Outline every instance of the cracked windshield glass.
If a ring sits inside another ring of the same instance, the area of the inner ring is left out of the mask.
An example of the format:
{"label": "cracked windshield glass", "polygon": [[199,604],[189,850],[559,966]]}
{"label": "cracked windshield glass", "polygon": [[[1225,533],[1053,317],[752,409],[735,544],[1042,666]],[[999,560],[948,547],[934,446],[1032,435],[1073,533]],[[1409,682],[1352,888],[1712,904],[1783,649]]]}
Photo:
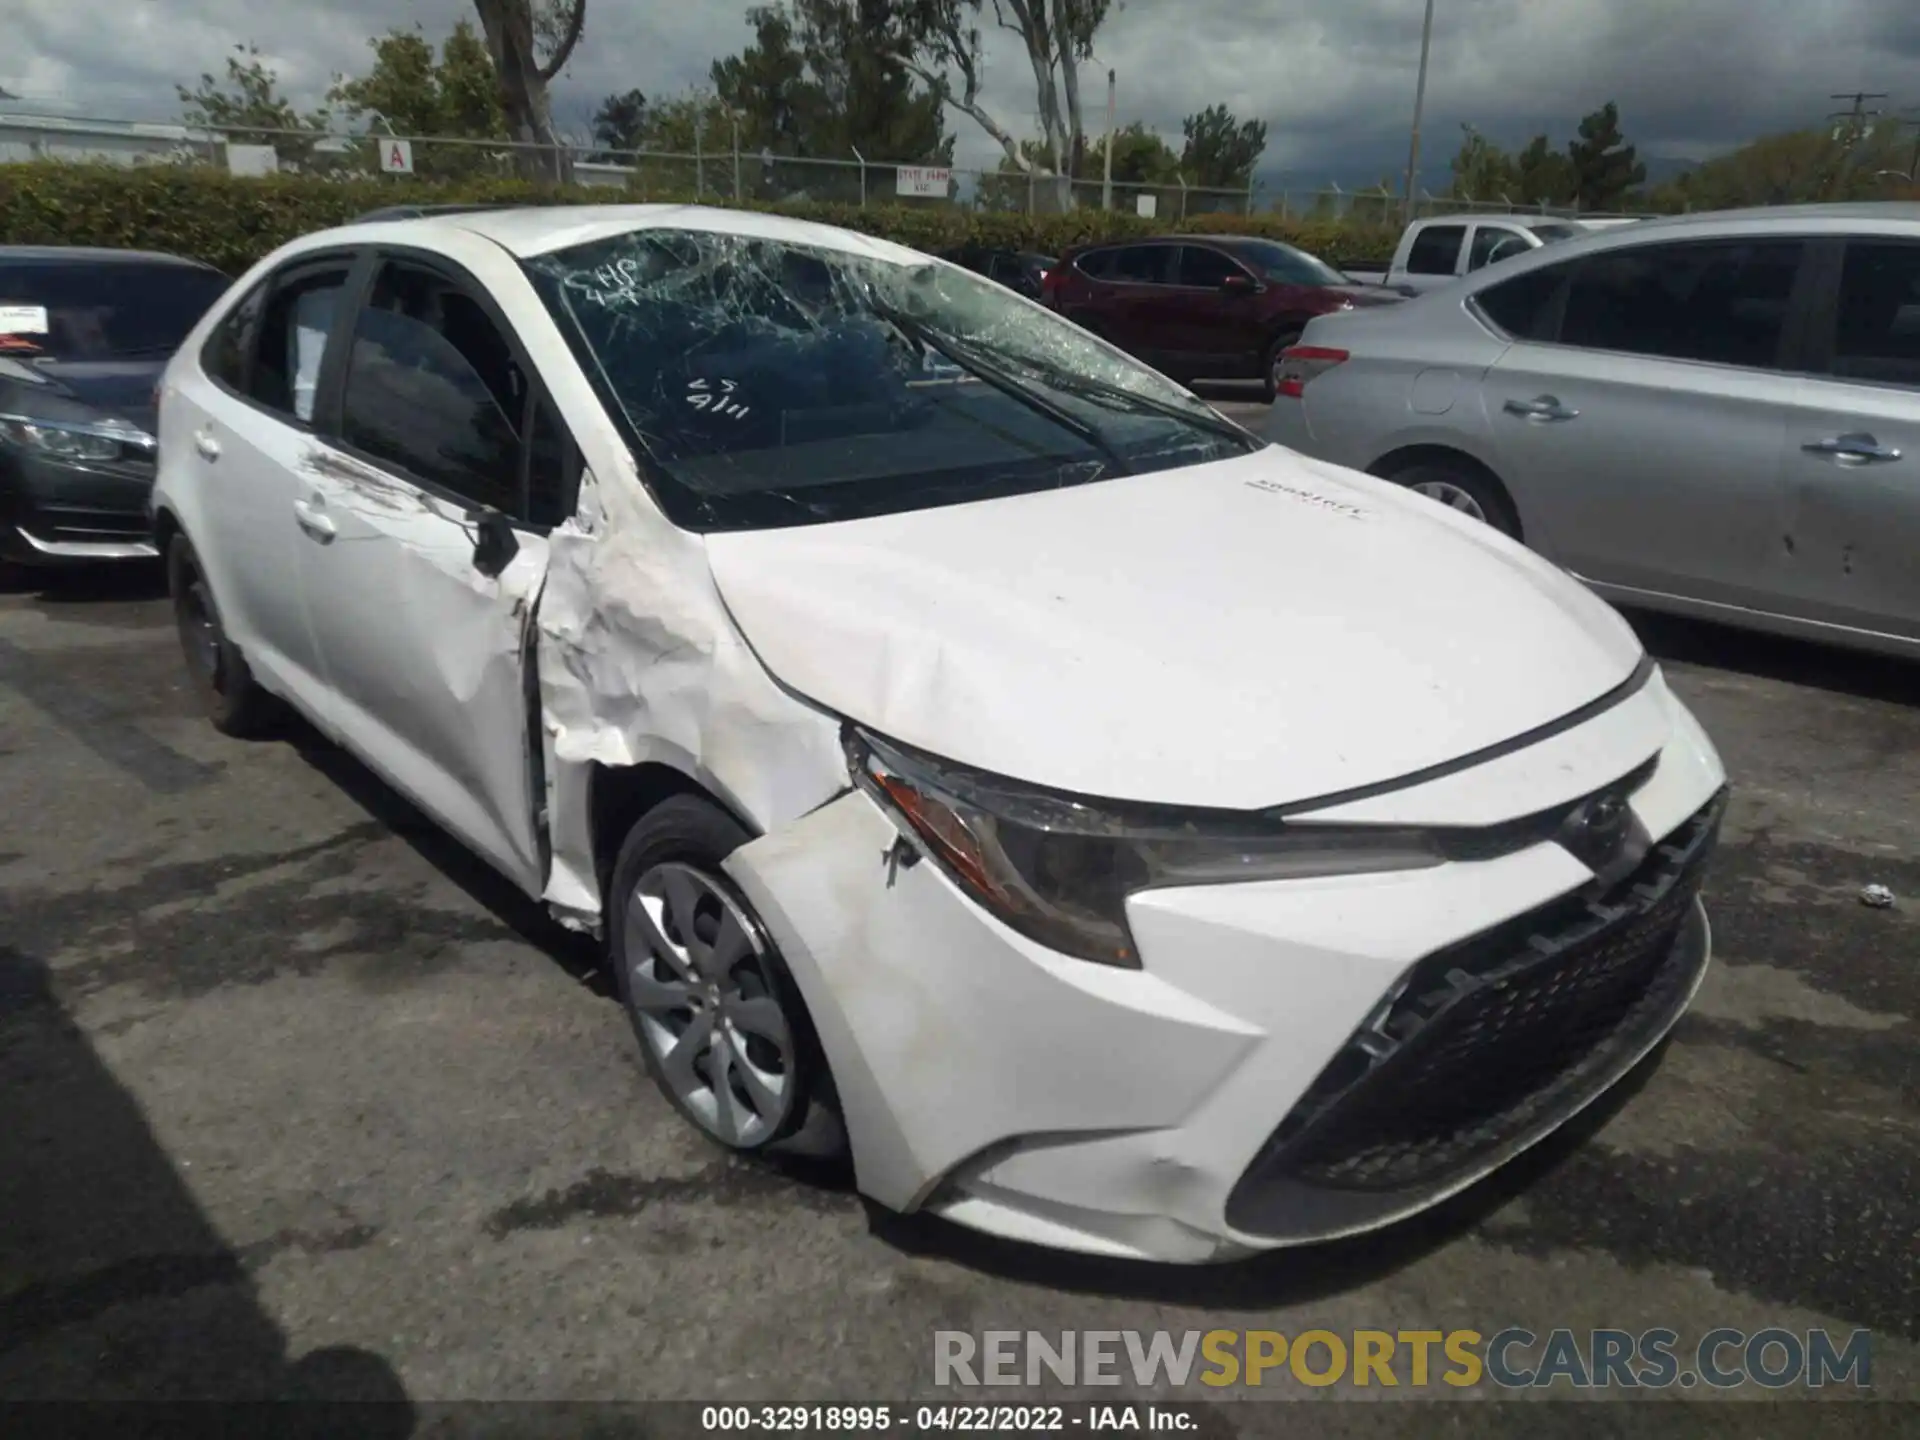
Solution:
{"label": "cracked windshield glass", "polygon": [[687,230],[645,230],[573,248],[530,262],[536,281],[644,459],[642,471],[677,522],[698,530],[762,528],[850,518],[1059,487],[1201,463],[1249,452],[1260,443],[1173,383],[1006,290],[934,261],[909,262],[749,237]]}

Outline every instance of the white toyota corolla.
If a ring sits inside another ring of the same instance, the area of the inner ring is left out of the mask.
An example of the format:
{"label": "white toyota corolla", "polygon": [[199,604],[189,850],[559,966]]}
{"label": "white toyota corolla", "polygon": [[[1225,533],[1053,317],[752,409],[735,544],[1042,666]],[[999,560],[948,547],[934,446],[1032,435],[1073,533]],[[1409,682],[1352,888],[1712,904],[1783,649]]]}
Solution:
{"label": "white toyota corolla", "polygon": [[254,267],[199,326],[164,377],[155,517],[190,669],[221,729],[256,732],[290,703],[566,923],[602,936],[647,1067],[687,1121],[736,1150],[843,1142],[870,1198],[1031,1242],[1188,1262],[1372,1229],[1461,1189],[1554,1129],[1634,1066],[1683,1013],[1709,961],[1700,887],[1725,800],[1721,760],[1618,615],[1570,578],[1494,532],[1398,488],[1263,444],[1151,370],[1015,294],[892,243],[782,219],[686,206],[504,210],[348,227],[301,238]]}

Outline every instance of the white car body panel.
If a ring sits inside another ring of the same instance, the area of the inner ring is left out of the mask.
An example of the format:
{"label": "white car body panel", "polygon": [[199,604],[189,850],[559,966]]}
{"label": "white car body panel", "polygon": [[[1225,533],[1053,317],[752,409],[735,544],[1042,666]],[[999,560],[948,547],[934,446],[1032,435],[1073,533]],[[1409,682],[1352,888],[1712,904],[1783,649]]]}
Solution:
{"label": "white car body panel", "polygon": [[[1231,461],[1000,500],[828,525],[711,536],[707,548],[722,595],[755,651],[784,685],[895,740],[978,768],[1079,794],[1220,808],[1276,805],[1399,778],[1554,722],[1626,681],[1641,647],[1618,616],[1553,567],[1480,527],[1453,536],[1433,505],[1387,485],[1271,449]],[[1303,705],[1302,676],[1340,675]]]}
{"label": "white car body panel", "polygon": [[[1314,820],[1479,827],[1544,814],[1657,764],[1629,803],[1653,842],[1703,811],[1726,780],[1718,755],[1615,613],[1574,580],[1497,535],[1385,483],[1271,448],[1233,461],[1005,499],[789,530],[696,535],[670,524],[560,332],[512,259],[651,224],[702,226],[913,258],[910,252],[798,222],[683,207],[622,207],[369,225],[298,240],[249,273],[233,295],[300,253],[371,243],[417,246],[453,259],[484,283],[536,365],[585,462],[576,515],[522,546],[498,580],[476,574],[460,515],[288,426],[282,435],[198,371],[199,350],[232,301],[203,319],[165,379],[158,503],[199,545],[223,615],[265,686],[289,699],[570,926],[599,932],[604,912],[591,792],[599,769],[661,764],[721,802],[757,834],[724,864],[787,962],[830,1063],[862,1193],[1007,1236],[1106,1254],[1189,1262],[1373,1228],[1438,1199],[1438,1192],[1281,1219],[1253,1234],[1228,1222],[1228,1196],[1293,1103],[1420,959],[1581,889],[1595,874],[1557,842],[1398,872],[1146,890],[1126,902],[1140,969],[1072,959],[1009,929],[923,851],[908,826],[849,780],[842,721],[1035,785],[1105,797],[1240,810],[1311,801]],[[192,458],[200,422],[262,438],[242,467],[260,482],[239,499]],[[1560,1124],[1568,1110],[1510,1140],[1448,1184],[1458,1190]],[[1608,1085],[1677,1019],[1686,996],[1603,1076]],[[299,524],[295,503],[331,522],[330,541]],[[539,736],[525,734],[528,645]],[[219,504],[237,504],[238,522],[214,548]],[[1706,944],[1696,905],[1688,943]]]}
{"label": "white car body panel", "polygon": [[[987,918],[931,863],[888,878],[877,859],[898,831],[867,796],[855,793],[736,853],[728,867],[778,937],[830,1053],[859,1056],[858,1065],[835,1069],[863,1192],[897,1210],[920,1207],[1017,1239],[1133,1258],[1207,1260],[1272,1245],[1277,1237],[1236,1234],[1224,1219],[1226,1197],[1268,1134],[1246,1117],[1278,1110],[1272,1097],[1299,1095],[1393,983],[1421,956],[1580,887],[1591,873],[1557,845],[1541,845],[1494,859],[1418,871],[1148,891],[1133,897],[1128,916],[1145,960],[1145,975],[1066,962]],[[1518,766],[1613,776],[1622,754],[1661,762],[1633,806],[1652,834],[1666,835],[1724,782],[1718,758],[1697,725],[1656,679],[1623,717],[1608,716],[1544,743]],[[1516,790],[1504,819],[1532,808],[1534,798]],[[981,1035],[991,1032],[994,1063],[982,1065]]]}

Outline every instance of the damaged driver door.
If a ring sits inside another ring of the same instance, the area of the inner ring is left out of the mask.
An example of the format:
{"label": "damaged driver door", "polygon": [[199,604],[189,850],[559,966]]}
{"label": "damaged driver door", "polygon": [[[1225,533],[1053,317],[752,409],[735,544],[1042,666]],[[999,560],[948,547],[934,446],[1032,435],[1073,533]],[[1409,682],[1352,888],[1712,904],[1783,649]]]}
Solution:
{"label": "damaged driver door", "polygon": [[547,569],[546,527],[558,518],[573,468],[564,431],[498,313],[460,273],[435,261],[387,257],[371,276],[327,378],[332,422],[300,466],[294,517],[304,536],[302,581],[314,619],[333,727],[378,772],[531,894],[545,885],[538,731],[529,724],[533,618]]}

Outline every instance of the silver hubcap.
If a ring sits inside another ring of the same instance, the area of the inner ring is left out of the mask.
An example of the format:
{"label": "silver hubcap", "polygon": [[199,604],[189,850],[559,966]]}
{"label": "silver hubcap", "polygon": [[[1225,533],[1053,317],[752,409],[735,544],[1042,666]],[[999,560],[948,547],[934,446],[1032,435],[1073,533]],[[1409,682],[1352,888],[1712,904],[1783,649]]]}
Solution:
{"label": "silver hubcap", "polygon": [[1412,488],[1417,492],[1483,523],[1487,523],[1487,517],[1482,508],[1473,496],[1459,486],[1443,481],[1432,481],[1416,484]]}
{"label": "silver hubcap", "polygon": [[628,989],[642,1036],[674,1094],[709,1134],[730,1145],[747,1149],[764,1142],[785,1122],[795,1102],[796,1076],[792,1035],[769,977],[766,943],[741,907],[710,878],[691,866],[670,862],[644,872],[628,899],[624,919]]}

